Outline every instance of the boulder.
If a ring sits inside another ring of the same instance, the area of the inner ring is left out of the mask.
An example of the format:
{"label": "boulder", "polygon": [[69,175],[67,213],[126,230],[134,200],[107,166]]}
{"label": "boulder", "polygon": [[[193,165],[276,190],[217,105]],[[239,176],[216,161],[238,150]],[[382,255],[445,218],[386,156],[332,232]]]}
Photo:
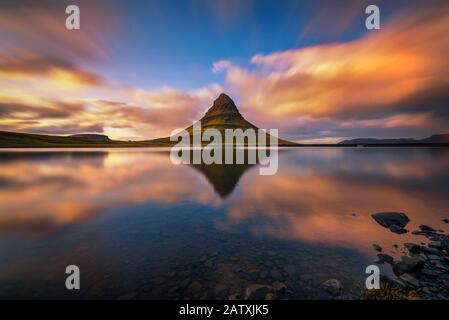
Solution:
{"label": "boulder", "polygon": [[251,300],[264,300],[267,294],[269,293],[273,293],[274,289],[272,286],[260,284],[252,284],[247,287],[245,291],[246,299]]}
{"label": "boulder", "polygon": [[394,260],[390,255],[386,254],[378,254],[377,257],[378,257],[378,261],[375,263],[381,264],[385,263],[385,262],[391,265],[393,264]]}
{"label": "boulder", "polygon": [[414,277],[411,275],[407,273],[406,273],[402,275],[398,278],[408,285],[414,288],[418,288],[420,284],[418,280]]}
{"label": "boulder", "polygon": [[329,280],[324,281],[322,285],[325,291],[331,295],[334,296],[339,296],[341,293],[343,287],[340,281],[336,279],[329,279]]}
{"label": "boulder", "polygon": [[285,293],[287,289],[286,285],[283,282],[275,281],[272,285],[275,291],[275,292],[280,293]]}
{"label": "boulder", "polygon": [[400,261],[395,263],[394,265],[394,269],[395,273],[400,274],[408,273],[420,270],[426,260],[424,256],[422,256],[416,255],[418,256],[413,256],[411,257],[407,256],[403,256]]}
{"label": "boulder", "polygon": [[376,213],[372,214],[373,219],[378,223],[384,227],[386,228],[390,228],[390,226],[395,225],[401,228],[403,228],[407,225],[410,220],[406,214],[401,212],[379,212],[381,213]]}
{"label": "boulder", "polygon": [[413,254],[417,254],[422,252],[422,250],[421,246],[413,243],[405,243],[404,246],[407,250],[409,253]]}
{"label": "boulder", "polygon": [[436,229],[433,228],[427,225],[420,225],[419,227],[421,231],[430,232],[436,232]]}
{"label": "boulder", "polygon": [[389,227],[390,231],[395,233],[398,234],[403,234],[408,232],[407,230],[397,225],[394,225],[394,224]]}

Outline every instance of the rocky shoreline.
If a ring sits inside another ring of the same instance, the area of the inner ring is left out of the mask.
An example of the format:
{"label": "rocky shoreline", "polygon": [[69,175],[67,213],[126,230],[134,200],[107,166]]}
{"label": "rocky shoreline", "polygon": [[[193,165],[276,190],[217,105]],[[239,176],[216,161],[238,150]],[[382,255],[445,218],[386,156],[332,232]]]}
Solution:
{"label": "rocky shoreline", "polygon": [[[395,260],[392,256],[381,252],[377,254],[378,259],[377,264],[381,264],[385,263],[390,264],[394,273],[397,278],[385,277],[382,278],[384,283],[394,288],[400,289],[406,292],[411,291],[415,292],[420,299],[445,300],[449,299],[449,235],[445,234],[443,230],[437,230],[427,225],[420,225],[418,230],[411,231],[412,234],[425,237],[428,241],[427,245],[422,242],[420,244],[412,243],[406,243],[403,245],[404,253],[400,258]],[[391,231],[402,234],[409,231],[404,228],[410,219],[403,213],[399,213],[387,212],[372,215],[374,220]],[[374,250],[379,251],[383,251],[379,246],[374,245]],[[448,223],[449,219],[443,219],[443,222]],[[391,225],[396,225],[396,227],[391,228]],[[401,232],[397,232],[400,228]]]}

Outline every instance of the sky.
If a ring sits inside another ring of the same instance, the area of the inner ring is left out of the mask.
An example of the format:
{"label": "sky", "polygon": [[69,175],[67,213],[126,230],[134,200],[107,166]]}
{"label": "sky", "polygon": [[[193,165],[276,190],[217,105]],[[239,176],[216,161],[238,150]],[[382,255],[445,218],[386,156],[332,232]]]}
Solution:
{"label": "sky", "polygon": [[[142,140],[168,136],[173,130],[186,127],[201,117],[222,91],[231,96],[244,116],[259,127],[267,129],[278,129],[281,137],[302,142],[334,142],[355,137],[424,137],[436,133],[449,133],[449,58],[449,3],[445,1],[355,1],[183,0],[175,1],[111,0],[107,1],[3,0],[0,4],[0,130],[46,134],[102,133],[115,139]],[[65,7],[70,4],[79,5],[82,24],[80,30],[66,30],[65,25]],[[365,26],[365,9],[371,3],[380,7],[381,30],[367,30]]]}

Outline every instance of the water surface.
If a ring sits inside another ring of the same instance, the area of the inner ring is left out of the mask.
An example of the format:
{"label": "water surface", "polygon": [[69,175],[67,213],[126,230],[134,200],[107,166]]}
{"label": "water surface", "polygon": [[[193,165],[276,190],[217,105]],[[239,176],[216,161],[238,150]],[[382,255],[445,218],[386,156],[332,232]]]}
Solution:
{"label": "water surface", "polygon": [[[249,284],[269,284],[277,280],[285,283],[290,291],[282,298],[293,299],[314,299],[329,298],[319,284],[330,278],[340,279],[344,287],[342,298],[357,299],[364,284],[366,266],[373,263],[376,253],[372,248],[373,243],[379,244],[391,255],[401,254],[394,244],[424,241],[420,236],[393,234],[373,221],[370,214],[382,211],[403,211],[412,219],[407,229],[413,230],[423,223],[448,231],[441,219],[449,217],[449,150],[433,148],[295,148],[280,151],[278,173],[272,176],[259,176],[258,165],[172,165],[167,151],[151,149],[125,149],[2,151],[0,157],[0,298],[171,299],[225,299],[235,293],[242,293]],[[65,267],[72,264],[79,266],[81,271],[81,291],[65,290]]]}

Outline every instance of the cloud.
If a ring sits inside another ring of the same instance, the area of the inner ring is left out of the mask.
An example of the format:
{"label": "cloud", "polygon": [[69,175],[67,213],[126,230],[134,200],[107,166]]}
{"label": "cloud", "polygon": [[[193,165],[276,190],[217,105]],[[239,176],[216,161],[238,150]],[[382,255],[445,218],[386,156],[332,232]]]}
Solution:
{"label": "cloud", "polygon": [[[243,110],[248,113],[250,118],[265,123],[288,123],[287,127],[293,125],[305,117],[313,119],[330,119],[342,122],[351,121],[354,126],[358,124],[363,127],[369,124],[368,120],[390,118],[388,123],[377,122],[380,127],[385,127],[394,120],[395,126],[408,126],[409,121],[431,129],[433,122],[439,116],[445,117],[444,123],[448,124],[449,82],[449,63],[445,54],[449,51],[449,38],[446,33],[449,28],[449,5],[443,4],[438,7],[423,7],[419,10],[398,16],[384,25],[380,31],[369,32],[361,38],[350,42],[326,44],[265,54],[254,55],[250,61],[252,65],[250,69],[226,65],[226,80],[230,91],[241,98]],[[217,62],[216,66],[222,66],[222,62]]]}
{"label": "cloud", "polygon": [[231,61],[229,60],[221,60],[214,63],[213,64],[212,71],[215,73],[221,72],[231,68],[233,65]]}
{"label": "cloud", "polygon": [[19,56],[15,55],[14,56],[0,55],[0,76],[9,78],[13,77],[29,79],[35,77],[43,77],[52,79],[56,79],[59,81],[64,79],[68,82],[85,85],[95,86],[104,84],[103,78],[99,75],[83,69],[68,61],[62,59],[35,55],[28,54]]}
{"label": "cloud", "polygon": [[39,118],[50,119],[56,118],[60,119],[64,119],[69,117],[83,110],[83,105],[60,103],[53,107],[41,106],[34,106],[22,104],[14,103],[6,103],[0,102],[0,119],[4,118],[13,119],[24,119],[22,120]]}
{"label": "cloud", "polygon": [[85,125],[79,124],[66,124],[62,125],[58,125],[42,126],[35,127],[27,131],[28,133],[41,134],[49,134],[60,135],[82,133],[102,133],[104,132],[103,128],[101,124]]}
{"label": "cloud", "polygon": [[363,25],[365,16],[364,14],[367,5],[374,4],[373,1],[360,0],[356,1],[347,1],[329,0],[327,1],[315,2],[312,6],[311,11],[312,13],[308,21],[302,30],[299,36],[299,40],[309,39],[319,35],[321,39],[334,40],[339,38],[343,34],[352,26],[357,22]]}
{"label": "cloud", "polygon": [[43,0],[39,1],[23,0],[21,1],[3,1],[0,5],[0,35],[7,40],[8,46],[2,46],[3,50],[13,51],[17,48],[28,51],[35,52],[45,55],[61,56],[86,60],[95,60],[108,58],[108,54],[103,44],[108,35],[116,35],[121,25],[120,17],[107,1],[91,1],[81,0],[76,2],[81,11],[81,30],[70,31],[65,28],[65,7],[73,2],[68,1],[59,1]]}

